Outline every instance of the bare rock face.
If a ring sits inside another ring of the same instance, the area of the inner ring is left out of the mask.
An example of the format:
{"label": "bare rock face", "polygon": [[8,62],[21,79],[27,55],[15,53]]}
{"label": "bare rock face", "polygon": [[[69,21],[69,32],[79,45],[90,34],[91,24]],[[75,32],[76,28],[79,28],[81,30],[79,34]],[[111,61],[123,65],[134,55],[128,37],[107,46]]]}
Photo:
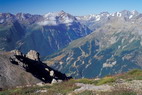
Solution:
{"label": "bare rock face", "polygon": [[13,55],[23,56],[22,52],[21,52],[18,50],[12,50],[11,53],[15,54]]}
{"label": "bare rock face", "polygon": [[[34,85],[38,83],[53,83],[62,82],[62,81],[70,79],[72,77],[67,77],[66,75],[51,68],[45,64],[40,61],[39,57],[39,53],[33,50],[31,50],[25,55],[21,53],[21,52],[17,50],[14,50],[10,52],[4,52],[0,51],[0,89],[4,89],[16,87],[21,86],[27,86]],[[59,80],[61,81],[58,81]]]}
{"label": "bare rock face", "polygon": [[34,50],[30,50],[26,55],[27,58],[37,61],[40,61],[39,54],[39,53]]}
{"label": "bare rock face", "polygon": [[[16,56],[21,56],[24,57],[24,54],[22,54],[22,52],[19,51],[19,50],[13,50],[9,52],[12,54],[10,57],[10,62],[13,62],[14,64],[17,64],[17,65],[23,66],[24,64],[20,60],[17,59]],[[12,55],[14,55],[12,56]]]}
{"label": "bare rock face", "polygon": [[24,69],[21,61],[16,58],[16,55],[14,58],[14,53],[12,52],[14,52],[18,55],[21,53],[16,50],[9,53],[10,52],[0,52],[0,88],[5,89],[14,87],[19,86],[24,86],[34,84],[41,82],[42,81],[34,76],[33,75],[32,73],[28,72]]}

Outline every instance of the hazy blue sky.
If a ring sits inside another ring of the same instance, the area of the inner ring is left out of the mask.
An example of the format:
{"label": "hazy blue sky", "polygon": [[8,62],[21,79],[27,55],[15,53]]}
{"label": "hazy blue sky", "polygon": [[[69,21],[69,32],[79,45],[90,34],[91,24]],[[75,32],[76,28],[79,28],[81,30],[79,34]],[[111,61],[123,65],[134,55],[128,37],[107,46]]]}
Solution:
{"label": "hazy blue sky", "polygon": [[80,15],[95,14],[102,12],[107,11],[112,13],[113,12],[124,10],[124,9],[129,10],[136,10],[140,12],[142,12],[142,0],[0,0],[0,12],[6,12],[15,13],[13,14],[20,12],[26,13],[39,14],[44,14],[50,12],[54,12],[62,10],[69,13],[73,15]]}

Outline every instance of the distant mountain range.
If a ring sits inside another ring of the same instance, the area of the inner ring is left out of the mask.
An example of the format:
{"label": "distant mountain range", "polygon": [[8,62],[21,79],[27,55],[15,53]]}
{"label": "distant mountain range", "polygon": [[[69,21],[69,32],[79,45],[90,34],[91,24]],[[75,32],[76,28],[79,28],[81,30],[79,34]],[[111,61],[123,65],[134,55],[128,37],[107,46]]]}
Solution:
{"label": "distant mountain range", "polygon": [[83,24],[89,27],[93,32],[85,37],[83,37],[72,42],[65,48],[59,52],[54,54],[51,56],[47,57],[47,63],[51,65],[54,68],[60,71],[72,76],[76,78],[85,78],[102,77],[108,75],[125,72],[131,69],[138,68],[142,69],[142,14],[137,12],[138,11],[132,11],[132,12],[124,10],[124,11],[111,14],[105,12],[97,15],[92,15],[80,17],[76,18]]}
{"label": "distant mountain range", "polygon": [[29,14],[19,13],[15,15],[8,13],[0,13],[0,50],[5,51],[9,51],[15,49],[21,50],[24,53],[32,49],[37,51],[43,56],[49,56],[45,58],[47,64],[60,71],[76,78],[85,78],[102,77],[108,75],[124,72],[134,68],[142,68],[142,14],[136,11],[132,11],[122,10],[124,11],[113,13],[103,12],[99,14],[96,14],[84,16],[73,16],[63,11],[52,13],[48,13],[44,15],[33,15]]}
{"label": "distant mountain range", "polygon": [[25,53],[32,49],[37,51],[40,52],[41,56],[46,56],[53,53],[60,49],[61,49],[69,44],[71,41],[87,35],[91,33],[92,32],[89,28],[84,25],[80,24],[80,22],[73,16],[69,14],[64,12],[65,11],[62,11],[54,13],[49,13],[42,16],[43,15],[33,15],[29,14],[19,13],[15,15],[8,13],[1,13],[0,16],[0,49],[3,50],[9,51],[15,49],[21,50],[21,51]]}
{"label": "distant mountain range", "polygon": [[88,15],[86,16],[80,16],[76,18],[80,21],[80,22],[88,27],[92,30],[96,30],[97,28],[101,27],[107,23],[111,22],[115,20],[117,20],[122,21],[120,20],[128,21],[132,21],[132,22],[136,19],[141,18],[141,16],[142,14],[141,14],[135,10],[131,11],[123,10],[124,11],[113,13],[103,12],[99,14]]}

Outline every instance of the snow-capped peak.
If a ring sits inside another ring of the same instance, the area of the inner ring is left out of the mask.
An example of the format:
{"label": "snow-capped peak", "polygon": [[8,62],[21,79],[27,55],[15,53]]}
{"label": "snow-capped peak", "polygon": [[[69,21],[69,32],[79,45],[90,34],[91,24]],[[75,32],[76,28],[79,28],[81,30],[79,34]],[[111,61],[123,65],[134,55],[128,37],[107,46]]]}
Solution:
{"label": "snow-capped peak", "polygon": [[110,14],[111,16],[124,17],[129,18],[130,19],[139,14],[136,10],[131,11],[125,10],[123,10],[123,11]]}
{"label": "snow-capped peak", "polygon": [[138,11],[134,10],[133,10],[130,12],[134,15],[138,14]]}
{"label": "snow-capped peak", "polygon": [[101,16],[99,15],[96,16],[96,21],[99,21],[101,18]]}
{"label": "snow-capped peak", "polygon": [[23,13],[17,13],[16,15],[18,19],[25,19],[25,14]]}
{"label": "snow-capped peak", "polygon": [[121,17],[123,15],[119,12],[116,13],[118,17]]}
{"label": "snow-capped peak", "polygon": [[82,20],[87,21],[87,20],[94,21],[94,20],[98,22],[99,21],[103,18],[106,18],[110,16],[111,15],[107,12],[103,12],[99,14],[92,14],[84,16],[80,16],[76,18],[80,21]]}
{"label": "snow-capped peak", "polygon": [[44,25],[54,25],[63,24],[72,25],[70,24],[76,20],[76,18],[75,17],[63,11],[59,11],[61,12],[48,13],[43,16],[44,17],[43,21],[42,21],[37,24]]}

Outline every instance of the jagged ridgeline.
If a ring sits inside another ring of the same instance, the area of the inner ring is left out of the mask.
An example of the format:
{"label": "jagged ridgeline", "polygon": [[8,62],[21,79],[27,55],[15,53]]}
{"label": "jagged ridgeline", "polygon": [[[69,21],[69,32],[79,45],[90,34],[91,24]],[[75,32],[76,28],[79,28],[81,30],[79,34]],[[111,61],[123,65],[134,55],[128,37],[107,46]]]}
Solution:
{"label": "jagged ridgeline", "polygon": [[55,52],[58,50],[63,48],[68,45],[71,41],[87,35],[91,33],[92,31],[84,25],[80,24],[80,22],[73,16],[63,11],[59,12],[53,13],[49,13],[44,15],[33,15],[29,14],[19,13],[15,15],[8,13],[1,13],[0,16],[0,50],[4,50],[9,51],[15,49],[17,49],[23,52],[23,53],[27,53],[30,49],[38,51],[41,55],[42,56],[46,56]]}
{"label": "jagged ridgeline", "polygon": [[70,79],[72,77],[67,77],[66,75],[59,72],[51,68],[45,64],[41,62],[39,57],[39,53],[33,50],[31,50],[25,55],[20,52],[21,51],[15,50],[10,51],[12,52],[0,52],[0,88],[4,89],[9,88],[20,86],[33,85],[35,85],[41,83],[53,83],[62,82],[62,81]]}
{"label": "jagged ridgeline", "polygon": [[142,68],[142,14],[136,11],[132,11],[122,10],[124,11],[113,13],[103,12],[103,13],[85,16],[73,16],[63,11],[54,13],[49,13],[42,16],[40,15],[35,15],[19,13],[15,15],[8,13],[0,13],[0,49],[5,51],[15,49],[21,50],[22,52],[27,53],[31,49],[36,50],[42,55],[40,56],[45,56],[50,55],[44,60],[55,69],[72,76],[76,78],[87,78],[100,77],[113,74],[118,73],[124,72],[134,68]]}
{"label": "jagged ridgeline", "polygon": [[82,17],[78,17],[79,20],[84,24],[95,31],[85,37],[83,37],[72,42],[65,48],[59,52],[47,58],[47,64],[49,64],[54,68],[60,71],[72,76],[76,78],[87,78],[102,77],[108,75],[125,72],[135,68],[142,68],[142,18],[142,14],[139,13],[135,11],[131,12],[125,10],[121,12],[117,12],[113,14],[106,13],[102,13],[98,15],[94,15]]}

